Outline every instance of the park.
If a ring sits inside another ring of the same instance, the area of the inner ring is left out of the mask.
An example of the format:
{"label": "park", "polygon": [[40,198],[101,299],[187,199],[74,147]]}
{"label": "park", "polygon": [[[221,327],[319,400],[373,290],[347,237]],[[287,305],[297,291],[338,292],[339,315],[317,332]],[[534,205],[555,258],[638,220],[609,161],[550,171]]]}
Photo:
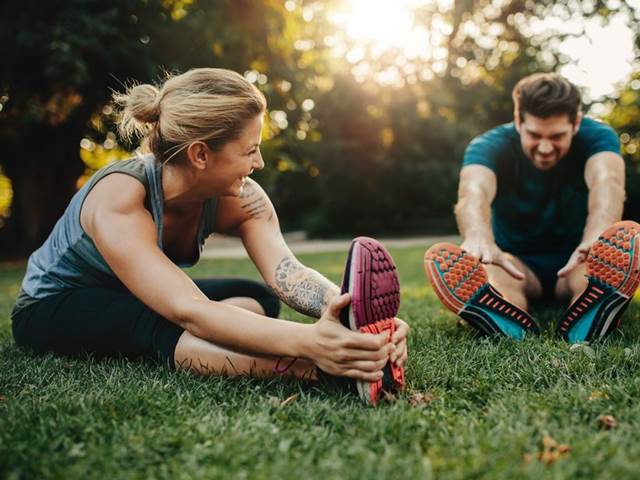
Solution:
{"label": "park", "polygon": [[[0,154],[0,478],[636,478],[639,467],[640,307],[637,300],[640,194],[640,6],[634,1],[406,0],[193,0],[10,2],[1,7]],[[471,189],[462,170],[489,173],[486,135],[500,126],[509,131],[541,178],[582,147],[585,179],[559,188],[551,238],[530,224],[528,238],[558,246],[568,233],[583,234],[553,265],[552,278],[569,264],[589,286],[571,287],[568,299],[548,301],[546,279],[535,294],[510,290],[543,271],[508,247],[511,240],[492,223],[500,249],[488,250],[470,241],[478,221],[527,209],[502,194],[518,182],[512,173],[498,182],[481,212],[483,188]],[[400,285],[398,319],[376,353],[386,351],[382,366],[403,369],[404,381],[376,394],[372,402],[323,380],[319,372],[369,385],[374,360],[336,362],[305,339],[333,321],[340,330],[340,284],[352,295],[353,271],[350,238],[375,237],[389,249],[378,258],[386,276]],[[38,347],[87,328],[113,306],[154,319],[155,354],[103,354],[116,328],[99,329],[94,352]],[[66,321],[31,336],[26,327],[51,291],[77,292],[73,267],[88,261],[90,281],[122,281],[128,297],[86,297],[67,322],[64,302],[46,308]],[[602,288],[616,297],[600,335],[567,333]],[[504,318],[485,314],[493,326],[485,331],[455,307],[458,301],[481,309],[487,293],[522,323],[505,327]],[[525,90],[541,91],[537,81],[558,87],[579,111],[532,111]],[[200,279],[214,278],[255,291],[202,306]],[[449,288],[448,257],[460,260],[465,297]],[[188,117],[177,105],[208,81],[216,93],[200,91]],[[226,117],[216,111],[209,119],[204,107],[234,95],[245,104],[226,103]],[[57,278],[46,265],[58,254],[66,261]],[[225,367],[216,366],[217,339],[228,351]],[[587,131],[601,138],[596,150],[581,146]],[[603,154],[600,172],[590,170],[591,159]],[[619,220],[619,241],[606,227]],[[231,127],[218,133],[217,114]],[[598,174],[613,193],[601,193]],[[294,357],[280,376],[280,360]],[[242,239],[219,240],[219,231]],[[528,153],[525,135],[536,145]],[[555,151],[541,155],[542,144]]]}

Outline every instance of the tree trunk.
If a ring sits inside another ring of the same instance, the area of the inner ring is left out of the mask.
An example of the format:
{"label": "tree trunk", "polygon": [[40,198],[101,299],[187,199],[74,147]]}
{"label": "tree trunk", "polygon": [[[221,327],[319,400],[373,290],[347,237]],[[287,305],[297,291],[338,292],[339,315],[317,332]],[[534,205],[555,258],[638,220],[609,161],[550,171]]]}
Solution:
{"label": "tree trunk", "polygon": [[0,231],[0,257],[5,258],[24,257],[40,246],[48,236],[57,220],[62,214],[76,190],[76,181],[85,169],[79,155],[79,144],[85,125],[69,123],[58,127],[48,126],[39,126],[31,128],[28,133],[9,140],[5,145],[8,156],[3,162],[6,175],[11,179],[13,190],[13,198],[10,217]]}

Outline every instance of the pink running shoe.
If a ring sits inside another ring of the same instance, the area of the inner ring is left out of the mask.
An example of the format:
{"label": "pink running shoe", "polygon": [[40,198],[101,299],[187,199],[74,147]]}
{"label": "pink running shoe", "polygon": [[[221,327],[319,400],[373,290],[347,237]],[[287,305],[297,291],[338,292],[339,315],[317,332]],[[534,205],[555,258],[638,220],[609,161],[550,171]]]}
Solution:
{"label": "pink running shoe", "polygon": [[[358,237],[352,241],[345,268],[342,286],[342,293],[350,293],[352,298],[349,306],[342,310],[340,319],[342,324],[351,330],[374,334],[389,331],[389,339],[395,331],[394,319],[398,312],[400,300],[400,290],[396,267],[390,255],[379,241],[366,237]],[[356,381],[358,395],[368,404],[376,405],[383,390],[401,390],[404,386],[404,368],[393,365],[389,361],[383,370],[383,379],[377,382]]]}

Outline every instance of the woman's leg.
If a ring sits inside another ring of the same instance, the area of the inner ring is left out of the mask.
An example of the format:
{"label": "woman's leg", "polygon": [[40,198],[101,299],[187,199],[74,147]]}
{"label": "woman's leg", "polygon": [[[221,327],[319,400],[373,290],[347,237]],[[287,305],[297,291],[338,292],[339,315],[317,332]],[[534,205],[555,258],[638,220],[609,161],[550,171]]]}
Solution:
{"label": "woman's leg", "polygon": [[[315,367],[309,360],[266,356],[259,356],[230,350],[194,336],[188,332],[184,332],[177,343],[174,356],[176,368],[186,368],[207,375],[249,375],[262,377],[285,374],[307,379],[316,379]],[[280,308],[279,299],[263,284],[251,280],[232,278],[195,279],[194,281],[200,289],[209,299],[232,304],[259,314],[274,318],[278,316]]]}
{"label": "woman's leg", "polygon": [[226,349],[206,340],[197,337],[185,331],[178,340],[174,353],[175,367],[186,369],[205,375],[218,375],[233,376],[248,375],[262,377],[268,377],[285,374],[308,380],[317,380],[315,365],[307,359],[286,357],[260,356],[242,353]]}
{"label": "woman's leg", "polygon": [[74,355],[89,353],[99,357],[118,357],[160,359],[164,364],[173,368],[174,364],[173,353],[177,342],[184,330],[179,326],[168,321],[150,309],[128,291],[97,287],[71,290],[42,299],[20,311],[13,317],[13,332],[16,343],[20,346],[29,348],[38,353],[52,352],[64,355]]}
{"label": "woman's leg", "polygon": [[280,311],[280,303],[278,297],[262,283],[246,279],[230,278],[214,278],[210,279],[198,279],[194,280],[199,289],[211,300],[222,301],[268,317],[277,318]]}
{"label": "woman's leg", "polygon": [[[14,337],[17,344],[39,353],[52,352],[63,355],[93,354],[97,357],[110,357],[145,358],[160,361],[171,368],[187,368],[202,374],[248,375],[268,376],[288,374],[303,378],[315,378],[314,364],[302,359],[281,359],[277,357],[257,356],[231,351],[194,336],[154,312],[127,291],[102,288],[87,288],[69,291],[43,299],[19,312],[14,318],[13,325]],[[204,286],[210,296],[223,301],[222,293],[252,295],[244,298],[253,299],[270,313],[277,315],[277,304],[269,291],[255,282],[233,280],[229,282],[206,281]]]}

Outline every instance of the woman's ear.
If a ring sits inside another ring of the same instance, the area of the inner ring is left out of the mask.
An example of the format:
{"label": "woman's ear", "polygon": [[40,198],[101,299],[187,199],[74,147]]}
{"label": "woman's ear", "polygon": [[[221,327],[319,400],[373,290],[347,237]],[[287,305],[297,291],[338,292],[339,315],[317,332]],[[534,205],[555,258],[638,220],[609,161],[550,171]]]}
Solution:
{"label": "woman's ear", "polygon": [[209,147],[205,143],[201,141],[191,143],[186,149],[188,164],[198,169],[202,170],[206,168],[207,163],[209,159],[210,151]]}

